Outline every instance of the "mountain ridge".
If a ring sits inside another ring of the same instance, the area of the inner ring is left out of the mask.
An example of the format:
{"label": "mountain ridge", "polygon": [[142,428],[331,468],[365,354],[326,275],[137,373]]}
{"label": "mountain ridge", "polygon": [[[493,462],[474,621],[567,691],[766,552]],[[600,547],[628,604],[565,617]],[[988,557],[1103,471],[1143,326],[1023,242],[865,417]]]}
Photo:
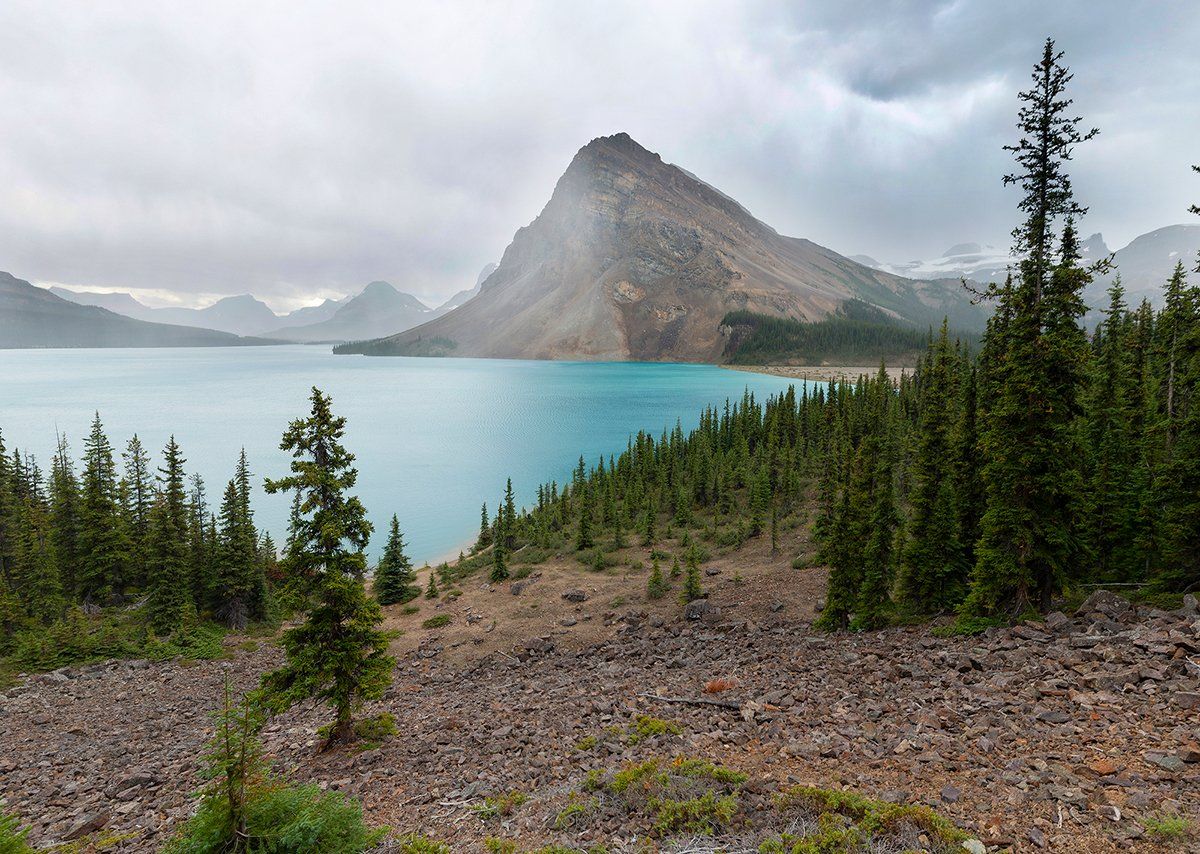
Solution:
{"label": "mountain ridge", "polygon": [[621,133],[592,140],[578,151],[534,221],[516,231],[496,270],[485,279],[477,297],[441,317],[399,334],[337,348],[335,352],[397,355],[423,351],[434,338],[456,355],[516,358],[719,361],[723,346],[720,319],[731,310],[744,310],[814,321],[832,315],[848,299],[866,300],[901,322],[925,326],[950,313],[955,325],[980,327],[983,313],[969,301],[958,282],[916,282],[868,268],[809,240],[783,236],[727,195]]}
{"label": "mountain ridge", "polygon": [[5,272],[0,272],[0,348],[9,349],[102,347],[254,346],[275,343],[264,339],[238,336],[224,331],[144,321],[122,315],[101,307],[73,302]]}

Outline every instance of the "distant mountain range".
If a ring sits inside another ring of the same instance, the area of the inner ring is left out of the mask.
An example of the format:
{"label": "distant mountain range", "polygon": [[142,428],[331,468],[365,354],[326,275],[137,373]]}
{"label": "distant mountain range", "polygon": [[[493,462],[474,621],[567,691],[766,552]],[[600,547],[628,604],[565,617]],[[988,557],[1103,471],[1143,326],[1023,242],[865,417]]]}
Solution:
{"label": "distant mountain range", "polygon": [[64,300],[81,305],[100,307],[129,318],[155,323],[214,330],[241,336],[250,335],[282,341],[302,343],[334,343],[367,339],[402,331],[437,317],[463,304],[478,293],[480,284],[497,265],[489,264],[471,289],[462,291],[436,309],[382,281],[371,282],[360,294],[338,300],[328,299],[316,306],[306,307],[278,316],[263,302],[249,294],[222,298],[212,305],[201,309],[173,307],[154,308],[145,305],[128,293],[104,293],[52,287],[49,292]]}
{"label": "distant mountain range", "polygon": [[[1190,269],[1194,269],[1200,246],[1200,225],[1174,225],[1157,229],[1137,237],[1126,246],[1113,253],[1100,234],[1094,234],[1081,244],[1084,261],[1093,262],[1113,254],[1114,270],[1108,275],[1099,277],[1085,290],[1084,298],[1093,316],[1108,304],[1107,290],[1116,274],[1120,274],[1129,304],[1134,307],[1145,297],[1157,306],[1161,304],[1164,284],[1180,260]],[[1003,280],[1013,260],[1005,249],[973,243],[963,243],[950,247],[941,257],[897,264],[881,262],[867,255],[851,256],[853,260],[878,270],[909,277],[964,278],[982,283]]]}
{"label": "distant mountain range", "polygon": [[540,215],[528,226],[518,230],[495,271],[482,282],[479,294],[464,305],[411,330],[377,340],[338,347],[335,352],[385,355],[440,354],[510,358],[719,361],[726,343],[721,318],[735,310],[813,321],[831,316],[850,299],[865,301],[896,321],[926,328],[948,314],[954,326],[967,329],[981,328],[985,315],[956,280],[912,280],[856,262],[808,240],[784,237],[752,216],[740,204],[683,169],[667,163],[624,134],[595,139],[576,154]]}
{"label": "distant mountain range", "polygon": [[264,330],[264,336],[298,342],[342,342],[374,337],[393,331],[411,328],[437,315],[436,311],[409,294],[400,292],[387,282],[376,281],[371,283],[359,294],[342,302],[327,319],[312,323]]}
{"label": "distant mountain range", "polygon": [[143,321],[115,313],[99,306],[83,305],[63,299],[46,289],[35,286],[8,273],[0,272],[0,348],[109,347],[160,347],[249,345],[273,343],[262,339],[240,337],[226,332]]}

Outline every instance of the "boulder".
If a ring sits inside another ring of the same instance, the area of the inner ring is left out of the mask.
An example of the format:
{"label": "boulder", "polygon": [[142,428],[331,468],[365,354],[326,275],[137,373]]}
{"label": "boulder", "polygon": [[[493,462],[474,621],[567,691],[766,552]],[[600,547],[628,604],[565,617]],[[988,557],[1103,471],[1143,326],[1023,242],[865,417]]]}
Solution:
{"label": "boulder", "polygon": [[1115,620],[1133,614],[1134,606],[1126,599],[1108,590],[1097,590],[1088,597],[1080,606],[1076,612],[1078,616],[1089,617],[1103,616]]}

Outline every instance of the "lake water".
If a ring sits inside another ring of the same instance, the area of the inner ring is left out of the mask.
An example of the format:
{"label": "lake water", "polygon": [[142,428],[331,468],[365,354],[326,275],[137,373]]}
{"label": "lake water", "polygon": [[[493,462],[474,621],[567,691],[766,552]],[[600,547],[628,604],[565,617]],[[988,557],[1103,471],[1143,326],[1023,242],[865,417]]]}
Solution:
{"label": "lake water", "polygon": [[[118,451],[135,431],[157,462],[167,437],[173,432],[188,460],[187,469],[205,478],[210,501],[218,501],[244,445],[259,488],[263,477],[285,474],[290,458],[277,447],[289,420],[307,414],[309,389],[314,384],[333,397],[334,411],[348,419],[345,442],[358,459],[358,492],[376,528],[370,551],[377,556],[392,512],[398,514],[411,556],[417,563],[449,556],[475,538],[481,501],[493,511],[510,475],[520,503],[532,503],[539,483],[567,479],[581,452],[592,465],[600,454],[620,453],[630,434],[644,428],[656,433],[680,420],[685,430],[694,427],[703,406],[740,398],[746,387],[762,398],[799,382],[702,365],[631,363],[598,363],[334,356],[324,347],[289,346],[254,348],[0,350],[0,429],[10,453],[14,446],[36,454],[45,471],[49,466],[56,430],[66,433],[77,461],[94,412],[99,411],[110,440]],[[289,499],[257,490],[254,503],[257,523],[283,542]]]}

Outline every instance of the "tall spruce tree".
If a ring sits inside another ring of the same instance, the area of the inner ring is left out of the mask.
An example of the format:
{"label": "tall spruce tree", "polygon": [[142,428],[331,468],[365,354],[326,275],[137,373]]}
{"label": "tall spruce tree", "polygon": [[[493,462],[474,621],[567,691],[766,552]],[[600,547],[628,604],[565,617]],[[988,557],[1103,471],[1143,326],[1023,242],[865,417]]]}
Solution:
{"label": "tall spruce tree", "polygon": [[173,435],[163,450],[163,466],[158,469],[158,498],[151,512],[148,555],[149,575],[149,614],[153,628],[160,634],[168,634],[179,628],[191,601],[189,579],[188,507],[183,466],[185,462]]}
{"label": "tall spruce tree", "polygon": [[79,559],[78,528],[79,524],[79,485],[65,436],[59,435],[56,442],[56,450],[52,464],[50,484],[50,525],[56,564],[59,570],[60,582],[64,595],[70,600],[74,600],[77,590],[76,576]]}
{"label": "tall spruce tree", "polygon": [[1133,430],[1133,412],[1129,405],[1132,383],[1130,356],[1126,337],[1127,313],[1119,276],[1109,290],[1110,302],[1103,323],[1098,331],[1099,347],[1087,396],[1086,433],[1089,465],[1086,502],[1085,530],[1098,581],[1133,582],[1139,574],[1139,556],[1135,550],[1135,527],[1140,497],[1137,493],[1136,455],[1138,439]]}
{"label": "tall spruce tree", "polygon": [[49,625],[62,615],[65,603],[47,509],[42,501],[27,498],[23,503],[21,518],[22,536],[18,550],[17,570],[16,574],[19,580],[19,592],[25,612],[31,620],[38,624]]}
{"label": "tall spruce tree", "polygon": [[128,536],[128,583],[140,589],[145,588],[149,579],[149,571],[151,544],[151,514],[157,500],[149,453],[145,449],[138,436],[134,434],[127,443],[122,456],[123,470],[122,491],[125,526]]}
{"label": "tall spruce tree", "polygon": [[398,517],[394,514],[391,520],[388,540],[374,576],[374,589],[375,597],[381,605],[386,605],[407,602],[419,595],[419,589],[414,585],[415,577],[411,562],[404,552],[404,542],[399,526]]}
{"label": "tall spruce tree", "polygon": [[346,419],[333,415],[330,398],[313,386],[310,416],[292,422],[282,438],[281,448],[292,453],[291,475],[266,481],[267,492],[296,491],[301,495],[301,513],[295,558],[303,575],[312,578],[313,603],[303,624],[286,630],[281,641],[288,659],[282,667],[264,677],[264,684],[277,709],[309,696],[330,702],[335,712],[329,743],[351,737],[353,713],[363,701],[381,697],[390,681],[393,659],[387,655],[388,637],[379,627],[383,617],[378,603],[368,597],[364,589],[365,549],[372,529],[359,498],[349,494],[358,479],[353,456],[342,444]]}
{"label": "tall spruce tree", "polygon": [[79,571],[77,582],[82,601],[99,605],[115,594],[123,594],[129,549],[128,537],[122,520],[113,451],[97,412],[85,444],[83,469],[79,505],[79,527],[77,541],[79,552]]}
{"label": "tall spruce tree", "polygon": [[[1021,93],[1018,118],[1019,142],[1005,148],[1012,153],[1019,169],[1003,179],[1024,191],[1020,206],[1026,220],[1014,230],[1014,253],[1020,258],[1018,278],[1011,287],[993,288],[1003,325],[992,324],[988,333],[994,362],[988,367],[991,392],[981,436],[987,502],[966,611],[975,614],[1017,613],[1029,607],[1046,607],[1066,582],[1080,553],[1079,507],[1080,479],[1075,424],[1087,355],[1087,341],[1079,322],[1085,310],[1079,294],[1091,277],[1080,265],[1073,219],[1087,212],[1075,199],[1066,167],[1076,145],[1095,136],[1097,130],[1079,131],[1080,118],[1068,115],[1072,100],[1065,94],[1072,76],[1050,38],[1033,73],[1033,87]],[[1053,234],[1061,225],[1062,237],[1056,247]]]}
{"label": "tall spruce tree", "polygon": [[959,518],[954,487],[953,427],[957,408],[956,370],[959,362],[950,345],[947,320],[943,320],[938,338],[930,347],[919,374],[919,413],[916,454],[910,470],[909,517],[906,527],[906,541],[899,577],[900,598],[907,607],[917,613],[932,613],[956,606],[965,594],[967,575],[958,525]]}

